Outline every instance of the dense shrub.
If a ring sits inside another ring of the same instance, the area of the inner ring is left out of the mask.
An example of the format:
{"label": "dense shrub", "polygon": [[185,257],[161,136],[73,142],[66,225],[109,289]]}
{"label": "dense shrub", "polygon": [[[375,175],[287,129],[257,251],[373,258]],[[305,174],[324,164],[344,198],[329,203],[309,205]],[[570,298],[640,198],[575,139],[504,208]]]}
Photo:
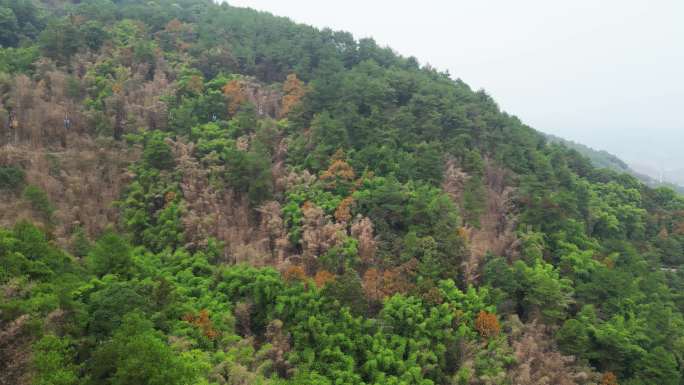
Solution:
{"label": "dense shrub", "polygon": [[39,187],[32,185],[28,185],[23,192],[23,196],[30,204],[33,209],[43,215],[46,219],[50,219],[55,210],[54,206],[52,205],[46,192]]}
{"label": "dense shrub", "polygon": [[0,189],[10,190],[15,191],[21,188],[25,181],[25,172],[21,169],[14,166],[0,166]]}

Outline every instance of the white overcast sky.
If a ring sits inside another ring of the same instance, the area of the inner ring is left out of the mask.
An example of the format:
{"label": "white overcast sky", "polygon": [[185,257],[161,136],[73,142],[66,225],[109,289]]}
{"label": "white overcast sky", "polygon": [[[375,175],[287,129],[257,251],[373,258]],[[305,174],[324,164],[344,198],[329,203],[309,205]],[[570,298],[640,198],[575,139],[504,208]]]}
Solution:
{"label": "white overcast sky", "polygon": [[484,88],[506,111],[519,117],[532,127],[614,153],[631,162],[670,168],[684,168],[684,0],[532,0],[450,1],[348,0],[344,1],[266,0],[227,0],[231,5],[249,7],[288,17],[297,22],[352,32],[356,38],[373,37],[381,46],[389,46],[403,56],[413,56],[464,81],[476,89]]}

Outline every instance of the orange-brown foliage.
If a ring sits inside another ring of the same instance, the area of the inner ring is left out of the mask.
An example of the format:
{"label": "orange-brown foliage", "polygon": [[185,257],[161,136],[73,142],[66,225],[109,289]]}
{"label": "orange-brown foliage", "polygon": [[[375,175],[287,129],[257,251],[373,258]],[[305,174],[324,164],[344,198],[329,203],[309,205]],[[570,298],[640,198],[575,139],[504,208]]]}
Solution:
{"label": "orange-brown foliage", "polygon": [[348,222],[351,218],[351,207],[354,201],[352,196],[348,196],[340,202],[334,214],[335,218],[338,222]]}
{"label": "orange-brown foliage", "polygon": [[684,235],[684,222],[679,222],[675,224],[674,227],[673,233],[677,235]]}
{"label": "orange-brown foliage", "polygon": [[179,51],[184,51],[191,47],[191,43],[186,40],[191,40],[194,38],[192,25],[184,23],[177,19],[173,19],[167,23],[164,30],[157,33],[158,37],[167,43],[175,46]]}
{"label": "orange-brown foliage", "polygon": [[604,265],[609,269],[613,269],[615,265],[615,263],[614,259],[610,257],[606,257],[603,261]]}
{"label": "orange-brown foliage", "polygon": [[318,288],[322,288],[324,286],[328,283],[332,282],[335,280],[335,276],[331,273],[325,270],[319,270],[316,274],[314,278],[315,283]]}
{"label": "orange-brown foliage", "polygon": [[669,236],[667,229],[664,227],[659,231],[658,236],[659,238],[664,240],[668,238]]}
{"label": "orange-brown foliage", "polygon": [[192,76],[191,76],[186,85],[187,89],[197,94],[201,94],[203,90],[204,86],[204,81],[201,75],[194,75]]}
{"label": "orange-brown foliage", "polygon": [[299,103],[306,92],[306,88],[294,73],[288,75],[283,85],[283,92],[285,95],[283,96],[282,103],[281,116],[285,116]]}
{"label": "orange-brown foliage", "polygon": [[175,18],[170,21],[166,24],[165,30],[169,32],[179,32],[181,31],[183,27],[183,23],[179,20]]}
{"label": "orange-brown foliage", "polygon": [[122,93],[123,91],[123,85],[121,82],[117,82],[112,85],[112,92],[117,95]]}
{"label": "orange-brown foliage", "polygon": [[364,274],[362,282],[362,286],[366,295],[370,299],[375,300],[379,300],[383,298],[382,285],[382,276],[376,268],[369,268]]}
{"label": "orange-brown foliage", "polygon": [[186,314],[181,318],[185,321],[192,324],[202,331],[203,335],[208,338],[212,340],[216,338],[220,333],[214,329],[213,324],[210,318],[208,310],[202,309],[197,316],[191,313]]}
{"label": "orange-brown foliage", "polygon": [[615,374],[611,372],[607,372],[602,375],[600,385],[618,385],[618,383],[617,378]]}
{"label": "orange-brown foliage", "polygon": [[234,115],[242,104],[247,100],[243,84],[239,80],[235,79],[229,82],[223,87],[223,91],[224,95],[228,98],[228,111],[230,115]]}
{"label": "orange-brown foliage", "polygon": [[355,176],[353,169],[345,160],[341,159],[337,159],[332,161],[328,169],[321,174],[320,179],[327,184],[326,188],[334,189],[337,185],[338,181],[350,182],[354,180]]}
{"label": "orange-brown foliage", "polygon": [[486,338],[493,337],[498,335],[500,331],[500,325],[496,315],[485,311],[480,311],[477,318],[475,322],[475,329],[479,332],[481,336]]}
{"label": "orange-brown foliage", "polygon": [[417,265],[417,261],[414,259],[395,268],[388,270],[382,272],[375,268],[369,268],[364,274],[362,281],[362,286],[367,297],[370,299],[379,301],[386,297],[399,293],[405,294],[413,289],[412,278],[415,274]]}
{"label": "orange-brown foliage", "polygon": [[165,199],[165,203],[168,204],[172,202],[176,199],[176,193],[172,191],[170,191],[166,193],[164,199]]}
{"label": "orange-brown foliage", "polygon": [[294,280],[302,281],[306,280],[307,276],[302,266],[293,265],[289,267],[283,272],[283,276],[286,281],[296,281]]}
{"label": "orange-brown foliage", "polygon": [[444,303],[444,298],[442,294],[441,290],[434,286],[432,286],[426,291],[422,293],[421,297],[425,302],[430,304],[434,306]]}
{"label": "orange-brown foliage", "polygon": [[383,272],[383,282],[384,286],[383,291],[387,297],[399,293],[404,294],[414,289],[414,282],[417,271],[418,263],[417,259],[414,258],[395,268]]}
{"label": "orange-brown foliage", "polygon": [[459,237],[466,241],[469,240],[472,232],[472,227],[460,226],[457,230]]}

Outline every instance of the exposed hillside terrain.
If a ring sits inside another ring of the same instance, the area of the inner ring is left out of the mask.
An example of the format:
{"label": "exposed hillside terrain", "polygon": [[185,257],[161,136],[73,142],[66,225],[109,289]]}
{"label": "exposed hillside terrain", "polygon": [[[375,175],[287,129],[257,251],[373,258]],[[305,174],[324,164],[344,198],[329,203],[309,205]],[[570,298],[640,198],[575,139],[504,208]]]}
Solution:
{"label": "exposed hillside terrain", "polygon": [[474,91],[462,81],[348,33],[316,29],[267,14],[202,0],[40,2],[0,0],[0,294],[0,384],[151,384],[487,384],[681,385],[684,371],[684,271],[684,198],[669,188],[651,188],[627,173],[595,167],[587,156],[552,141],[501,110],[485,91]]}

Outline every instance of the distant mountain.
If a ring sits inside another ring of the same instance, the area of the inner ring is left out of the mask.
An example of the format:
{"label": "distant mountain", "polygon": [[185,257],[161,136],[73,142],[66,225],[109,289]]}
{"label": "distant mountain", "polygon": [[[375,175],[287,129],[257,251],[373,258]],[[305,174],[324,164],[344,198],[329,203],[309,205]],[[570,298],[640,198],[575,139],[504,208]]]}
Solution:
{"label": "distant mountain", "polygon": [[638,173],[650,176],[655,179],[664,181],[675,185],[684,186],[684,168],[678,168],[658,167],[652,164],[645,162],[630,162],[630,167]]}
{"label": "distant mountain", "polygon": [[615,171],[629,174],[637,178],[650,187],[668,187],[681,193],[684,193],[684,187],[678,184],[668,182],[659,180],[660,178],[653,176],[658,174],[658,170],[646,170],[642,167],[635,166],[631,166],[616,156],[604,150],[597,150],[586,145],[569,140],[561,138],[551,134],[544,134],[550,142],[563,144],[567,147],[575,150],[590,159],[594,166],[600,168],[607,168]]}

